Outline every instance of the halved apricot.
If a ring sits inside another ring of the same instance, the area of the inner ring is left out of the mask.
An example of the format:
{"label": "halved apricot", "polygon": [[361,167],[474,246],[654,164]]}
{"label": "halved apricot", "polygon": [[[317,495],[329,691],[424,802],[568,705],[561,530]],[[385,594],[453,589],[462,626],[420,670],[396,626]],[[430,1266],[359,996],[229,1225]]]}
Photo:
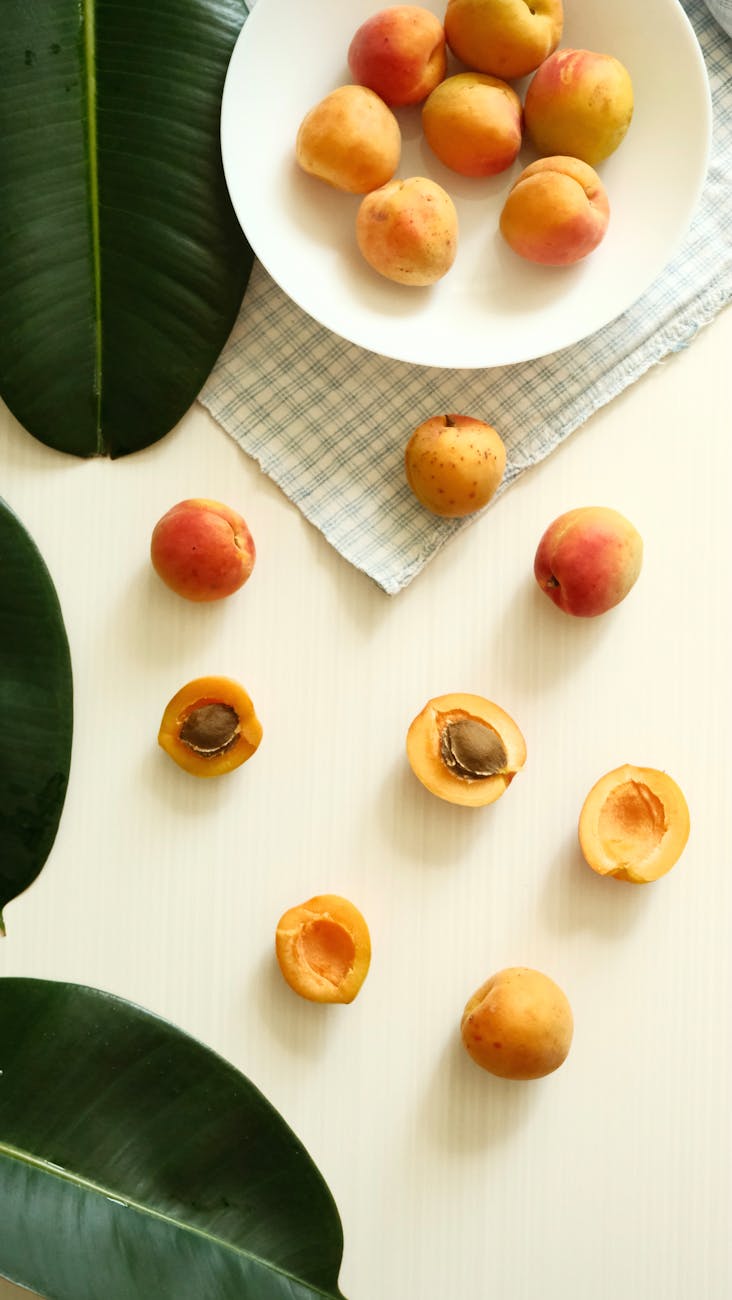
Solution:
{"label": "halved apricot", "polygon": [[586,798],[579,819],[579,841],[585,861],[596,873],[635,883],[649,883],[666,874],[678,860],[687,842],[690,830],[689,810],[684,795],[675,781],[666,773],[656,769],[625,764],[611,771],[598,780]]}
{"label": "halved apricot", "polygon": [[414,774],[430,792],[452,803],[473,807],[489,805],[501,796],[525,762],[526,748],[524,737],[511,717],[496,704],[478,695],[462,693],[452,693],[432,698],[410,725],[407,735],[407,755]]}
{"label": "halved apricot", "polygon": [[370,935],[364,917],[350,901],[338,895],[326,894],[316,896],[284,913],[277,926],[275,944],[277,960],[285,980],[294,991],[307,1000],[323,1003],[350,1003],[358,993],[368,972],[371,955]]}
{"label": "halved apricot", "polygon": [[176,693],[165,709],[158,736],[158,743],[181,768],[198,777],[212,777],[229,772],[247,761],[257,749],[262,737],[262,728],[249,695],[236,681],[223,676],[208,676],[193,680]]}

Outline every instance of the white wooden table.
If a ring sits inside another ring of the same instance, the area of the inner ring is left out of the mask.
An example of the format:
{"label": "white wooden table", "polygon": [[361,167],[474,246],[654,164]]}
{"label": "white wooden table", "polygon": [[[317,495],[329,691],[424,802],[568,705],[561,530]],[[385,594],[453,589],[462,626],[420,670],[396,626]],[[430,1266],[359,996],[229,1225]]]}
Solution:
{"label": "white wooden table", "polygon": [[[71,980],[111,990],[162,1014],[225,1055],[260,1087],[302,1138],[335,1194],[345,1229],[342,1290],[352,1300],[724,1300],[732,1296],[732,1078],[732,585],[731,314],[728,310],[693,341],[603,410],[441,553],[404,593],[391,599],[346,564],[199,407],[156,447],[120,462],[77,462],[43,448],[0,411],[1,492],[38,542],[57,584],[74,658],[76,720],[71,782],[56,846],[37,883],[7,908],[0,974]],[[579,858],[575,821],[595,778],[624,761],[666,768],[685,790],[692,814],[692,838],[678,866],[655,886],[635,887],[595,877]],[[528,763],[499,804],[483,810],[457,809],[426,794],[406,765],[406,727],[430,696],[452,690],[481,692],[509,709],[528,738]],[[577,1024],[571,1056],[558,1073],[537,1083],[503,1083],[478,1070],[461,1049],[458,1028],[464,1001],[491,972],[510,964],[535,965],[563,985]],[[595,502],[620,508],[645,536],[644,572],[624,605],[588,623],[564,617],[539,593],[532,578],[533,553],[544,526],[566,508]],[[217,497],[242,510],[259,546],[254,576],[238,595],[213,607],[192,606],[165,590],[148,565],[149,535],[158,517],[177,500],[198,495]],[[363,910],[372,932],[373,966],[361,993],[349,1008],[302,1002],[284,985],[273,958],[274,925],[285,908],[323,890],[345,894]],[[253,696],[265,733],[260,751],[245,768],[217,782],[197,782],[177,769],[155,745],[162,707],[184,681],[211,671],[238,677]],[[25,1294],[0,1281],[1,1300]]]}

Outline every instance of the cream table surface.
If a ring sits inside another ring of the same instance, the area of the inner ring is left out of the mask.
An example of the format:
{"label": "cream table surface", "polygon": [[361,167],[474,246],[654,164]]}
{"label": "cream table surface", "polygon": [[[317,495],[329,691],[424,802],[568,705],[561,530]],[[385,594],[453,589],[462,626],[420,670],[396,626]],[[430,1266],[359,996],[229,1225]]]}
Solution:
{"label": "cream table surface", "polygon": [[[230,1059],[262,1089],[304,1141],[336,1196],[346,1233],[341,1288],[356,1300],[728,1300],[732,1292],[732,1057],[732,808],[731,401],[732,313],[726,311],[693,342],[605,408],[447,547],[404,593],[391,599],[346,564],[198,406],[158,445],[127,460],[78,462],[50,452],[0,412],[1,491],[39,544],[58,587],[73,653],[76,719],[71,783],[57,842],[41,878],[5,911],[9,937],[0,945],[0,973],[76,981],[111,990],[162,1014]],[[599,774],[625,761],[666,768],[684,788],[692,812],[692,836],[679,866],[645,889],[597,878],[580,862],[575,827],[583,797]],[[453,808],[424,792],[403,756],[406,727],[428,697],[450,690],[475,690],[511,711],[527,737],[529,762],[498,805],[478,811]],[[512,963],[539,967],[566,988],[577,1024],[570,1058],[557,1074],[531,1085],[496,1081],[473,1065],[459,1046],[458,1024],[465,999],[489,973]],[[567,507],[590,503],[613,504],[632,519],[645,537],[645,565],[637,587],[617,610],[591,623],[566,619],[539,594],[530,572],[542,527]],[[258,541],[258,566],[244,591],[215,607],[193,607],[165,590],[148,567],[148,538],[155,521],[175,500],[200,494],[239,506]],[[298,1000],[283,983],[273,959],[273,929],[284,908],[322,890],[346,894],[363,910],[372,932],[374,962],[361,994],[350,1007],[320,1007]],[[249,765],[219,782],[197,782],[174,767],[154,743],[163,705],[185,680],[212,671],[237,676],[253,695],[266,737]],[[0,1282],[1,1300],[26,1293]]]}

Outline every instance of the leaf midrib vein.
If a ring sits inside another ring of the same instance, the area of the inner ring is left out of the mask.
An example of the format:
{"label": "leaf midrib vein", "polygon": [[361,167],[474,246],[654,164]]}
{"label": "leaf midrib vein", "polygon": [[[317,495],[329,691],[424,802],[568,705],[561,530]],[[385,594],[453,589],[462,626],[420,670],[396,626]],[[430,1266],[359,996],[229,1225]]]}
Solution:
{"label": "leaf midrib vein", "polygon": [[29,1152],[0,1140],[0,1154],[24,1164],[48,1176],[70,1184],[84,1191],[91,1192],[181,1231],[187,1232],[234,1254],[251,1261],[272,1272],[276,1272],[299,1286],[308,1287],[313,1295],[322,1296],[326,1300],[334,1300],[333,1295],[318,1288],[313,1284],[297,1276],[284,1268],[216,1235],[135,1200],[125,1194],[105,1187],[98,1183],[36,1156]]}
{"label": "leaf midrib vein", "polygon": [[102,368],[101,274],[97,115],[95,0],[83,0],[84,50],[84,63],[87,118],[88,175],[94,298],[94,388],[96,403],[96,428],[97,452],[102,452],[101,424]]}

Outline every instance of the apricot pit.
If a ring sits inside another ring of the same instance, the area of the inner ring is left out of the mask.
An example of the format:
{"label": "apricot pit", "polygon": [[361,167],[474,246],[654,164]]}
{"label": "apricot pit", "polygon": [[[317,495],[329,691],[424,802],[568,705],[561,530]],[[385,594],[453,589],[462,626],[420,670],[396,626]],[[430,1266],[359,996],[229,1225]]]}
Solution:
{"label": "apricot pit", "polygon": [[579,820],[579,837],[582,853],[588,865],[598,874],[635,883],[649,883],[660,878],[674,866],[685,848],[690,832],[689,809],[681,789],[667,773],[651,768],[626,764],[607,773],[591,789],[582,808]]}
{"label": "apricot pit", "polygon": [[262,738],[262,728],[248,694],[238,683],[229,678],[210,676],[193,680],[176,693],[165,709],[158,736],[159,744],[181,768],[198,777],[213,777],[233,770],[248,760],[256,750]]}
{"label": "apricot pit", "polygon": [[325,894],[316,896],[284,913],[277,926],[275,941],[276,957],[283,976],[290,987],[304,999],[321,1003],[350,1003],[356,997],[368,972],[371,955],[370,934],[364,917],[350,901],[338,895]]}
{"label": "apricot pit", "polygon": [[430,792],[449,802],[465,806],[485,806],[495,801],[503,794],[526,760],[526,744],[523,736],[513,719],[497,705],[481,696],[462,693],[451,693],[431,699],[409,727],[407,737],[407,755],[414,774]]}

